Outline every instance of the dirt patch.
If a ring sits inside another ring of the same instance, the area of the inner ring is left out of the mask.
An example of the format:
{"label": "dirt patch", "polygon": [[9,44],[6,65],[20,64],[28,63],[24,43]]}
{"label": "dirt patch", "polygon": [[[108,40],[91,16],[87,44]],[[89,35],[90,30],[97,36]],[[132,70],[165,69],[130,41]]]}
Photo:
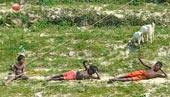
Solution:
{"label": "dirt patch", "polygon": [[30,78],[30,79],[37,80],[45,80],[45,77],[43,76],[33,76],[31,77]]}
{"label": "dirt patch", "polygon": [[170,35],[168,34],[160,34],[156,36],[158,37],[156,38],[160,38],[160,37],[165,39],[170,38]]}
{"label": "dirt patch", "polygon": [[158,52],[158,56],[165,56],[170,55],[170,51],[168,47],[161,47]]}
{"label": "dirt patch", "polygon": [[[48,96],[51,97],[73,97],[73,95],[69,93],[65,94],[61,94],[59,93],[57,94]],[[74,97],[76,97],[75,95]]]}
{"label": "dirt patch", "polygon": [[147,83],[152,84],[160,84],[168,82],[170,82],[170,80],[168,80],[161,78],[154,78],[156,79],[143,80],[139,82],[142,83],[147,84],[145,83],[149,84]]}
{"label": "dirt patch", "polygon": [[42,68],[37,68],[33,70],[36,71],[43,71],[47,72],[51,70],[52,69]]}
{"label": "dirt patch", "polygon": [[159,85],[165,83],[170,83],[170,79],[169,78],[170,78],[170,74],[168,74],[168,78],[156,78],[152,79],[139,81],[139,83],[148,84],[155,84]]}
{"label": "dirt patch", "polygon": [[100,74],[101,79],[98,81],[107,81],[111,78],[113,77],[108,75],[109,74],[104,73],[102,74]]}
{"label": "dirt patch", "polygon": [[5,73],[0,73],[0,79],[7,79],[8,72],[3,72]]}
{"label": "dirt patch", "polygon": [[45,33],[41,33],[40,36],[41,37],[49,36],[49,34]]}

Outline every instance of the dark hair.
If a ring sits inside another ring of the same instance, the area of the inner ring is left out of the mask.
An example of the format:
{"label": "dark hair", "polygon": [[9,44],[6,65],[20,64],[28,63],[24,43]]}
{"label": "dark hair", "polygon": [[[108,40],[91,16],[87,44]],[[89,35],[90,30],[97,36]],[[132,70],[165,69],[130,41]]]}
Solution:
{"label": "dark hair", "polygon": [[98,72],[98,67],[93,65],[89,66],[89,69],[93,71],[94,74],[97,70]]}
{"label": "dark hair", "polygon": [[24,58],[26,57],[22,55],[19,55],[17,59],[19,61]]}
{"label": "dark hair", "polygon": [[155,63],[158,64],[162,67],[162,62],[158,61]]}

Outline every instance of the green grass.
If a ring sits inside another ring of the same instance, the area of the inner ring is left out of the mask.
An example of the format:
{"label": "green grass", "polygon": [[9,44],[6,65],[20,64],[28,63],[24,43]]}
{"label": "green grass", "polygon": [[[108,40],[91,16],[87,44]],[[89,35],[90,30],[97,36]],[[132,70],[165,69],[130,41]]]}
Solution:
{"label": "green grass", "polygon": [[[127,56],[123,54],[128,50],[127,44],[134,32],[141,28],[138,26],[130,26],[108,27],[93,27],[86,30],[85,31],[79,30],[75,26],[71,27],[67,25],[67,26],[56,25],[41,23],[39,23],[32,25],[38,27],[33,31],[25,33],[22,28],[18,27],[14,28],[1,27],[0,32],[0,81],[4,81],[4,76],[3,74],[8,72],[9,65],[16,63],[17,54],[22,51],[18,48],[22,45],[26,48],[26,70],[29,77],[39,76],[43,76],[45,77],[57,74],[61,74],[63,72],[73,70],[83,70],[82,61],[86,59],[92,59],[94,64],[96,64],[99,68],[99,72],[101,75],[106,74],[108,75],[108,79],[115,74],[121,74],[133,71],[137,69],[145,69],[139,62],[137,59],[138,55],[142,55],[146,63],[155,63],[158,59],[164,63],[163,68],[168,74],[170,73],[169,68],[169,61],[170,59],[168,54],[170,46],[170,26],[164,28],[160,26],[156,26],[155,37],[154,43],[144,43],[141,48],[135,51],[137,52],[131,53]],[[151,97],[166,97],[170,96],[169,82],[161,84],[154,84],[146,83],[130,82],[126,83],[116,82],[111,85],[106,84],[106,81],[96,81],[94,80],[76,81],[47,82],[39,80],[31,79],[27,81],[17,80],[13,82],[7,87],[1,85],[0,92],[1,97],[33,97],[36,92],[42,92],[43,97],[61,97],[65,96],[72,97],[145,97],[145,94],[149,89],[154,91],[151,92]],[[49,69],[49,71],[42,71],[36,74],[32,74],[32,72],[36,72],[36,68],[42,68]],[[159,56],[160,48],[164,48],[163,51],[167,52],[167,55]],[[80,5],[69,5],[77,8],[83,6],[87,8],[90,5]],[[133,6],[128,6],[128,9],[140,9],[142,6],[137,7]],[[105,9],[113,10],[120,5],[116,5],[111,7]],[[74,55],[69,55],[70,51],[74,52]],[[30,62],[35,59],[31,64],[27,65]],[[156,11],[161,9],[153,9],[152,10]],[[102,79],[105,76],[101,76]],[[69,6],[67,5],[61,5],[64,6]],[[58,46],[63,43],[65,44]],[[112,4],[108,5],[112,6]],[[48,53],[48,51],[52,51]]]}
{"label": "green grass", "polygon": [[[27,71],[29,76],[36,76],[29,73],[30,72],[34,72],[36,68],[46,68],[51,70],[44,73],[44,71],[40,74],[36,74],[39,76],[48,76],[61,73],[66,71],[73,70],[78,70],[83,69],[82,62],[83,60],[91,58],[95,64],[96,63],[99,68],[100,73],[106,73],[110,75],[126,73],[138,69],[144,69],[139,63],[136,59],[139,54],[142,54],[144,58],[148,60],[147,62],[154,60],[159,60],[163,61],[166,65],[164,67],[165,71],[169,74],[167,67],[169,67],[167,56],[162,56],[164,57],[157,56],[157,53],[161,47],[165,47],[169,48],[169,43],[170,39],[161,37],[157,38],[159,34],[155,32],[155,40],[153,44],[149,43],[145,43],[141,48],[127,57],[126,57],[120,53],[128,49],[126,48],[128,47],[116,49],[115,46],[125,45],[139,27],[131,27],[133,26],[126,27],[122,27],[114,28],[116,27],[104,28],[91,28],[85,32],[80,30],[78,32],[75,27],[69,27],[57,32],[58,26],[48,26],[37,31],[39,32],[32,32],[24,33],[21,28],[4,28],[0,29],[1,39],[4,43],[0,43],[1,51],[0,62],[1,66],[0,71],[2,73],[8,70],[9,65],[16,62],[17,53],[20,52],[19,47],[21,45],[23,45],[28,53],[26,53],[26,64],[32,60],[44,54],[50,50],[55,49],[52,51],[54,54],[49,53],[44,56],[39,58],[35,61],[27,66]],[[96,97],[102,96],[115,97],[125,97],[123,96],[132,97],[143,97],[147,89],[143,84],[137,83],[116,83],[110,86],[107,85],[106,82],[100,82],[92,80],[90,81],[64,81],[53,83],[49,83],[42,81],[33,80],[25,81],[19,80],[13,82],[7,87],[2,86],[0,94],[3,97],[17,96],[18,97],[29,97],[34,95],[34,93],[43,91],[44,96],[56,95],[61,96],[67,94],[68,96],[83,97],[95,96]],[[155,86],[155,87],[157,92],[159,93],[153,94],[152,93],[153,97],[160,94],[160,95],[164,95],[164,88],[166,93],[165,95],[169,95],[169,89],[163,86],[156,88],[160,85]],[[167,27],[161,35],[169,35]],[[68,57],[69,51],[74,51],[75,55]],[[68,43],[55,48],[58,45],[66,41],[70,41]],[[105,65],[100,64],[104,61],[109,63]],[[54,39],[54,42],[49,42],[48,39]],[[47,35],[41,37],[39,36],[43,33]],[[130,63],[134,68],[129,68]],[[155,30],[158,31],[162,28],[157,27],[159,28]],[[85,50],[87,51],[85,54]],[[3,80],[1,77],[1,81]]]}

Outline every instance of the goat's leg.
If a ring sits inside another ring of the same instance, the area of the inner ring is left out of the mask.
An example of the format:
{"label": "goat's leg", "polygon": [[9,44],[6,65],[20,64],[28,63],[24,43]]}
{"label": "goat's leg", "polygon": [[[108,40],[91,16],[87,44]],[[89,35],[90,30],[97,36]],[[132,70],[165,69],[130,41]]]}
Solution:
{"label": "goat's leg", "polygon": [[133,37],[131,41],[132,45],[136,44],[135,43],[135,39]]}
{"label": "goat's leg", "polygon": [[138,45],[140,46],[141,39],[142,38],[138,39]]}
{"label": "goat's leg", "polygon": [[141,39],[144,44],[144,36],[142,34],[141,38],[143,39]]}
{"label": "goat's leg", "polygon": [[152,34],[152,39],[154,42],[154,31]]}
{"label": "goat's leg", "polygon": [[149,40],[148,37],[149,39],[149,34],[148,33],[146,34],[147,38],[147,42]]}
{"label": "goat's leg", "polygon": [[149,35],[150,42],[152,43],[153,37],[152,39],[152,35]]}

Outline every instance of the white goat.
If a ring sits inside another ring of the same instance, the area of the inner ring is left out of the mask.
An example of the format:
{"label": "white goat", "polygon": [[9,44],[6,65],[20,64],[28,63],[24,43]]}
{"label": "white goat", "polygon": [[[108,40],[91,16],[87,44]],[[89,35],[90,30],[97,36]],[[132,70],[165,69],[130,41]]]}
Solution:
{"label": "white goat", "polygon": [[[145,25],[140,28],[140,33],[141,31],[144,36],[146,33],[147,38],[147,42],[150,38],[150,42],[152,43],[154,39],[154,35],[155,25],[154,23],[146,25]],[[144,40],[144,39],[143,38],[143,40]]]}
{"label": "white goat", "polygon": [[144,40],[142,32],[138,31],[136,32],[135,32],[132,38],[132,42],[135,43],[137,41],[140,46],[142,40],[143,43],[144,41]]}

